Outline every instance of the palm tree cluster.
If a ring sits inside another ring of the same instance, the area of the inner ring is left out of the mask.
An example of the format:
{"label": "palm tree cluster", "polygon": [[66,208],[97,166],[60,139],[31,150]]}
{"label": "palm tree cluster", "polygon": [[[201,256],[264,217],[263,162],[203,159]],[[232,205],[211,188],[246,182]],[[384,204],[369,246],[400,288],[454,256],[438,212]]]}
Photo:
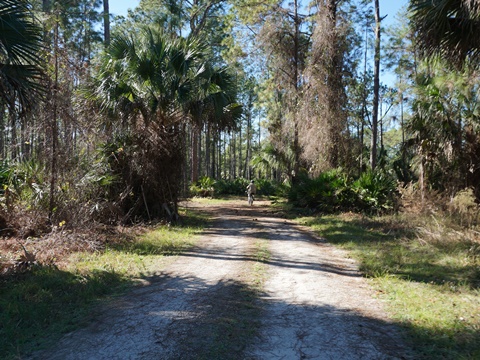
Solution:
{"label": "palm tree cluster", "polygon": [[[175,218],[178,196],[186,186],[186,157],[193,148],[190,144],[202,129],[207,128],[214,134],[236,127],[243,108],[237,102],[237,78],[200,32],[214,18],[210,12],[222,10],[219,5],[192,9],[191,14],[184,9],[177,15],[183,18],[178,23],[157,15],[157,8],[148,2],[143,4],[145,11],[139,17],[119,18],[113,30],[105,29],[103,42],[96,25],[111,14],[100,14],[100,1],[82,0],[77,2],[5,0],[0,5],[0,106],[1,112],[0,149],[3,160],[0,170],[3,191],[0,195],[5,205],[2,221],[13,227],[21,227],[19,213],[30,223],[28,207],[41,222],[71,224],[95,219],[108,222],[124,222],[161,217]],[[186,37],[181,34],[187,24],[199,27]],[[151,16],[155,18],[149,24],[144,21]]]}
{"label": "palm tree cluster", "polygon": [[93,80],[94,98],[100,105],[103,111],[112,115],[117,122],[110,124],[111,139],[108,148],[114,147],[110,160],[113,171],[122,179],[122,189],[125,211],[140,215],[147,213],[149,217],[175,213],[177,197],[180,192],[186,142],[187,126],[201,126],[205,123],[215,124],[220,130],[235,126],[235,122],[241,114],[241,106],[235,102],[236,89],[233,79],[227,68],[215,68],[206,54],[205,45],[195,37],[183,38],[170,38],[160,27],[144,27],[134,34],[114,36],[105,54],[100,60],[98,74]]}

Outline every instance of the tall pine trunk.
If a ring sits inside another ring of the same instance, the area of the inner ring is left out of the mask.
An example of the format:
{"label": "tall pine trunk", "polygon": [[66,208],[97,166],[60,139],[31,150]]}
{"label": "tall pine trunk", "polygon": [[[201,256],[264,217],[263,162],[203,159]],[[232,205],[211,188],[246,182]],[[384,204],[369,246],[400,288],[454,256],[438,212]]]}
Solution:
{"label": "tall pine trunk", "polygon": [[293,168],[294,172],[294,176],[298,176],[299,172],[301,151],[300,152],[299,140],[298,117],[297,113],[298,111],[299,97],[300,95],[298,90],[300,70],[299,56],[300,46],[299,42],[300,40],[300,23],[301,21],[298,14],[298,0],[294,0],[294,24],[295,28],[294,45],[294,73],[295,105],[293,110],[294,112],[294,142],[293,146],[294,156],[294,163]]}
{"label": "tall pine trunk", "polygon": [[196,183],[198,181],[199,177],[199,140],[198,142],[199,134],[199,130],[197,126],[193,125],[191,129],[191,181],[192,183]]}
{"label": "tall pine trunk", "polygon": [[110,43],[110,21],[109,4],[109,0],[104,0],[103,3],[104,11],[103,15],[104,25],[104,42],[107,47]]}
{"label": "tall pine trunk", "polygon": [[380,63],[381,35],[381,20],[380,15],[379,0],[375,0],[375,42],[374,65],[374,80],[373,99],[372,122],[372,133],[370,155],[370,159],[371,169],[375,170],[377,163],[377,146],[378,126],[379,104],[380,80]]}
{"label": "tall pine trunk", "polygon": [[53,108],[51,122],[51,169],[50,188],[49,211],[49,220],[53,221],[53,214],[55,206],[55,192],[57,172],[57,140],[58,126],[57,122],[58,110],[58,90],[59,61],[58,57],[59,37],[59,20],[57,16],[54,32],[54,79],[53,102]]}

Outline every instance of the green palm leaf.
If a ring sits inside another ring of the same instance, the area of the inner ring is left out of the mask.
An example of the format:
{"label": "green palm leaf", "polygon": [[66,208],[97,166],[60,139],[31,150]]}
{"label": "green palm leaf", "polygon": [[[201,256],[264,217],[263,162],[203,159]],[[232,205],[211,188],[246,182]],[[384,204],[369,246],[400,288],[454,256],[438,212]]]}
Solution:
{"label": "green palm leaf", "polygon": [[4,102],[12,108],[17,104],[21,107],[25,107],[33,103],[43,92],[43,88],[41,84],[42,72],[41,66],[42,62],[38,55],[42,48],[42,43],[41,30],[33,21],[27,1],[3,0],[0,4],[0,101]]}
{"label": "green palm leaf", "polygon": [[478,35],[480,32],[480,5],[478,1],[466,0],[412,0],[409,8],[411,21],[417,36],[417,46],[428,56],[437,55],[449,60],[457,65],[461,65],[468,59],[478,62],[480,55],[480,38]]}

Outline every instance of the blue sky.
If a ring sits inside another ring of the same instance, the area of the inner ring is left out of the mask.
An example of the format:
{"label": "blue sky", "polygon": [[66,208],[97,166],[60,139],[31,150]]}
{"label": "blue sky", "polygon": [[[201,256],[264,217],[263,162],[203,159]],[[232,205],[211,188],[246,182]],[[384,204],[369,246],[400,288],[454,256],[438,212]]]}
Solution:
{"label": "blue sky", "polygon": [[[380,0],[380,6],[381,16],[388,15],[385,22],[392,22],[395,16],[400,8],[408,3],[408,0]],[[110,12],[115,15],[126,15],[129,8],[133,9],[139,4],[140,0],[110,0]]]}
{"label": "blue sky", "polygon": [[125,16],[126,15],[129,8],[132,9],[139,5],[140,0],[110,0],[109,4],[110,12],[114,15],[121,15]]}
{"label": "blue sky", "polygon": [[408,0],[380,0],[380,10],[381,16],[383,16],[388,15],[386,19],[384,20],[388,23],[392,23],[395,19],[396,15],[400,9],[408,4]]}
{"label": "blue sky", "polygon": [[[380,0],[380,12],[382,17],[388,15],[385,19],[383,23],[384,27],[390,25],[395,22],[398,11],[404,6],[408,4],[408,0]],[[126,16],[128,9],[133,9],[139,4],[140,0],[110,0],[110,12],[115,15],[121,15]],[[393,75],[388,72],[383,72],[381,81],[390,85],[393,85],[394,79]]]}

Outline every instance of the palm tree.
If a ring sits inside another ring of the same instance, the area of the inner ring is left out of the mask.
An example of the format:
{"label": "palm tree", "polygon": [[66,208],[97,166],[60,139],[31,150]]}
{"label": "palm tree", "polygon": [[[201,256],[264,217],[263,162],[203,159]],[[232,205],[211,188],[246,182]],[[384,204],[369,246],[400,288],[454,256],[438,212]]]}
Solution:
{"label": "palm tree", "polygon": [[417,38],[417,45],[427,56],[438,55],[458,66],[462,65],[468,58],[477,63],[480,57],[480,38],[478,35],[480,32],[480,2],[477,0],[411,0],[409,8],[411,22]]}
{"label": "palm tree", "polygon": [[197,79],[202,77],[205,71],[205,62],[203,58],[203,45],[198,41],[192,38],[187,39],[181,38],[171,39],[160,30],[146,27],[137,34],[126,35],[118,34],[112,37],[111,44],[102,60],[98,77],[94,86],[96,93],[104,108],[110,109],[119,115],[132,119],[136,119],[140,116],[146,124],[153,121],[160,125],[170,125],[178,122],[184,118],[181,106],[188,101]]}
{"label": "palm tree", "polygon": [[32,17],[29,5],[26,1],[13,0],[3,0],[0,4],[0,102],[4,103],[13,111],[15,108],[24,109],[36,101],[43,90],[41,79],[42,75],[41,60],[38,54],[42,48],[42,36],[40,27],[35,24]]}
{"label": "palm tree", "polygon": [[[154,211],[155,207],[162,206],[160,210],[168,208],[176,208],[176,201],[179,191],[184,152],[186,123],[215,122],[219,128],[225,127],[238,116],[238,108],[235,104],[231,83],[232,79],[224,69],[215,70],[208,62],[205,56],[205,47],[201,42],[193,38],[171,38],[158,29],[147,27],[132,35],[116,35],[112,37],[111,44],[101,62],[94,86],[96,96],[105,110],[110,111],[118,120],[124,120],[116,132],[131,140],[121,146],[123,158],[130,156],[129,160],[121,164],[119,172],[128,186],[123,191],[135,194],[134,204],[130,203],[126,206],[138,207],[143,205],[148,215],[161,215]],[[115,161],[116,167],[121,161]],[[128,146],[132,149],[129,155]]]}

